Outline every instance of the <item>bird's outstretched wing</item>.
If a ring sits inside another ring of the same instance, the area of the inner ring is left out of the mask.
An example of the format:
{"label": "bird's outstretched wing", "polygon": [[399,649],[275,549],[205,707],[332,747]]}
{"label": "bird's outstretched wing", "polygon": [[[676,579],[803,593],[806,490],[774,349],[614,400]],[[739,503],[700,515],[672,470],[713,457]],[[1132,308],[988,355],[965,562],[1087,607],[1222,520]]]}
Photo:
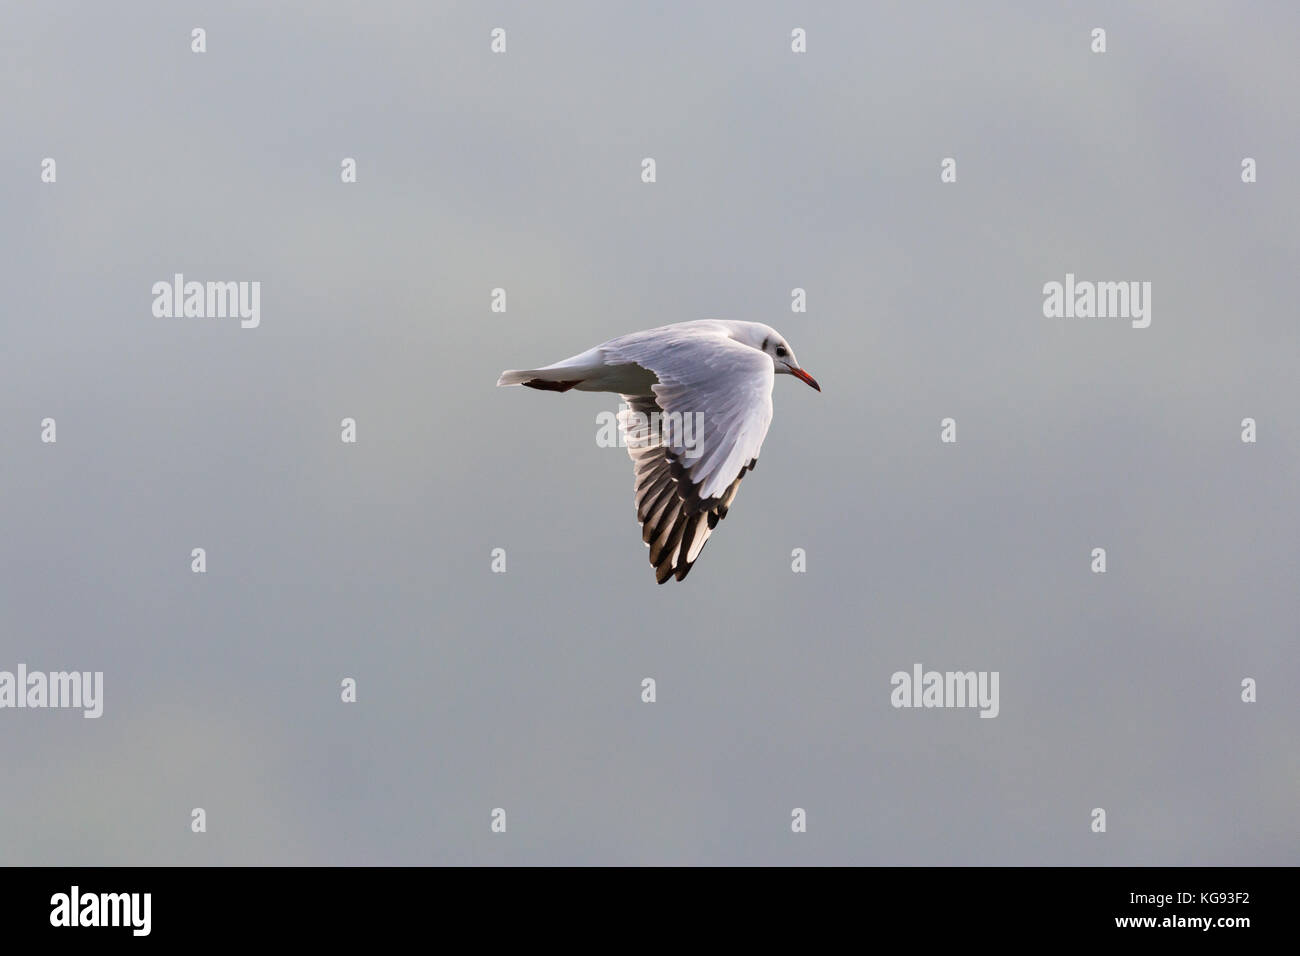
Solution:
{"label": "bird's outstretched wing", "polygon": [[659,382],[651,387],[652,395],[622,395],[628,407],[619,413],[620,426],[634,465],[637,514],[659,583],[686,576],[718,521],[725,517],[745,473],[755,465],[772,417],[773,364],[769,357],[722,334],[707,330],[683,330],[678,336],[629,336],[602,346],[607,361],[634,363],[654,373]]}

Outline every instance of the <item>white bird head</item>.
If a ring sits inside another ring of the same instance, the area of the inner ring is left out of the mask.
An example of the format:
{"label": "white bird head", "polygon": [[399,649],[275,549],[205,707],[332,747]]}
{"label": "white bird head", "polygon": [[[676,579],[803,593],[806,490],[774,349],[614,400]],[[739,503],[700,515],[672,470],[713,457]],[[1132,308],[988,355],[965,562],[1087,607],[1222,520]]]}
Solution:
{"label": "white bird head", "polygon": [[731,328],[731,336],[737,340],[769,355],[773,361],[775,374],[790,374],[798,378],[816,390],[821,391],[818,382],[800,366],[791,347],[781,334],[769,326],[760,323],[744,322],[728,323]]}

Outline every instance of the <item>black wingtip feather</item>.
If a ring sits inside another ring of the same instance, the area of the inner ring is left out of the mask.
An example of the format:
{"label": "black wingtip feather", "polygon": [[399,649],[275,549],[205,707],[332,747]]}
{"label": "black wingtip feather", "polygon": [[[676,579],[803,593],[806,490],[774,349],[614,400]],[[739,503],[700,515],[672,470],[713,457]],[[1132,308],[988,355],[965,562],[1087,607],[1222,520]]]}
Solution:
{"label": "black wingtip feather", "polygon": [[[683,581],[696,561],[687,561],[687,554],[701,532],[707,536],[727,515],[741,480],[747,472],[754,469],[757,459],[752,459],[740,468],[739,473],[722,496],[701,499],[698,485],[692,482],[689,471],[669,447],[660,445],[651,452],[635,454],[637,487],[637,517],[642,526],[644,543],[649,546],[649,557],[659,586],[671,579]],[[648,414],[659,409],[653,398],[635,397],[628,400],[633,407]],[[659,463],[655,464],[646,454],[659,455]],[[696,555],[697,560],[707,543],[706,537]]]}

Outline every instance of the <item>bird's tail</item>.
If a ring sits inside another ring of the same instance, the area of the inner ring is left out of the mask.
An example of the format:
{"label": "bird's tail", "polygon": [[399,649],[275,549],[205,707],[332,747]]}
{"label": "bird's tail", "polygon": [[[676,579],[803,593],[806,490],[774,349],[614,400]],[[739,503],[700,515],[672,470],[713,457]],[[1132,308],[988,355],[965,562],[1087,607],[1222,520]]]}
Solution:
{"label": "bird's tail", "polygon": [[521,385],[538,374],[535,370],[507,370],[501,373],[497,383],[498,387],[502,386]]}
{"label": "bird's tail", "polygon": [[538,369],[504,371],[498,379],[497,386],[522,385],[545,390],[566,391],[586,381],[604,369],[603,357],[598,349],[594,349]]}
{"label": "bird's tail", "polygon": [[502,373],[497,382],[498,386],[522,385],[541,390],[566,391],[578,385],[583,381],[583,377],[575,377],[575,369],[548,368],[532,370],[508,370]]}

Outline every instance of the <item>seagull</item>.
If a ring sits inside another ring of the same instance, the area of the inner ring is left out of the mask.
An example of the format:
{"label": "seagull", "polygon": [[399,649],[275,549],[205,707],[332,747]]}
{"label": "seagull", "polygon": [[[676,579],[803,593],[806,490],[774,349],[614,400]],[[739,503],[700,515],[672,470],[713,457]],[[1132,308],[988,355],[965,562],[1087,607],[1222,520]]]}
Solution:
{"label": "seagull", "polygon": [[685,579],[718,521],[725,518],[746,472],[754,469],[773,414],[771,395],[776,374],[791,374],[820,392],[820,385],[799,365],[789,344],[774,328],[757,322],[706,320],[673,324],[620,336],[572,357],[538,369],[503,371],[497,386],[522,386],[560,392],[571,390],[619,393],[626,406],[618,414],[619,431],[634,465],[636,511],[658,584]]}

